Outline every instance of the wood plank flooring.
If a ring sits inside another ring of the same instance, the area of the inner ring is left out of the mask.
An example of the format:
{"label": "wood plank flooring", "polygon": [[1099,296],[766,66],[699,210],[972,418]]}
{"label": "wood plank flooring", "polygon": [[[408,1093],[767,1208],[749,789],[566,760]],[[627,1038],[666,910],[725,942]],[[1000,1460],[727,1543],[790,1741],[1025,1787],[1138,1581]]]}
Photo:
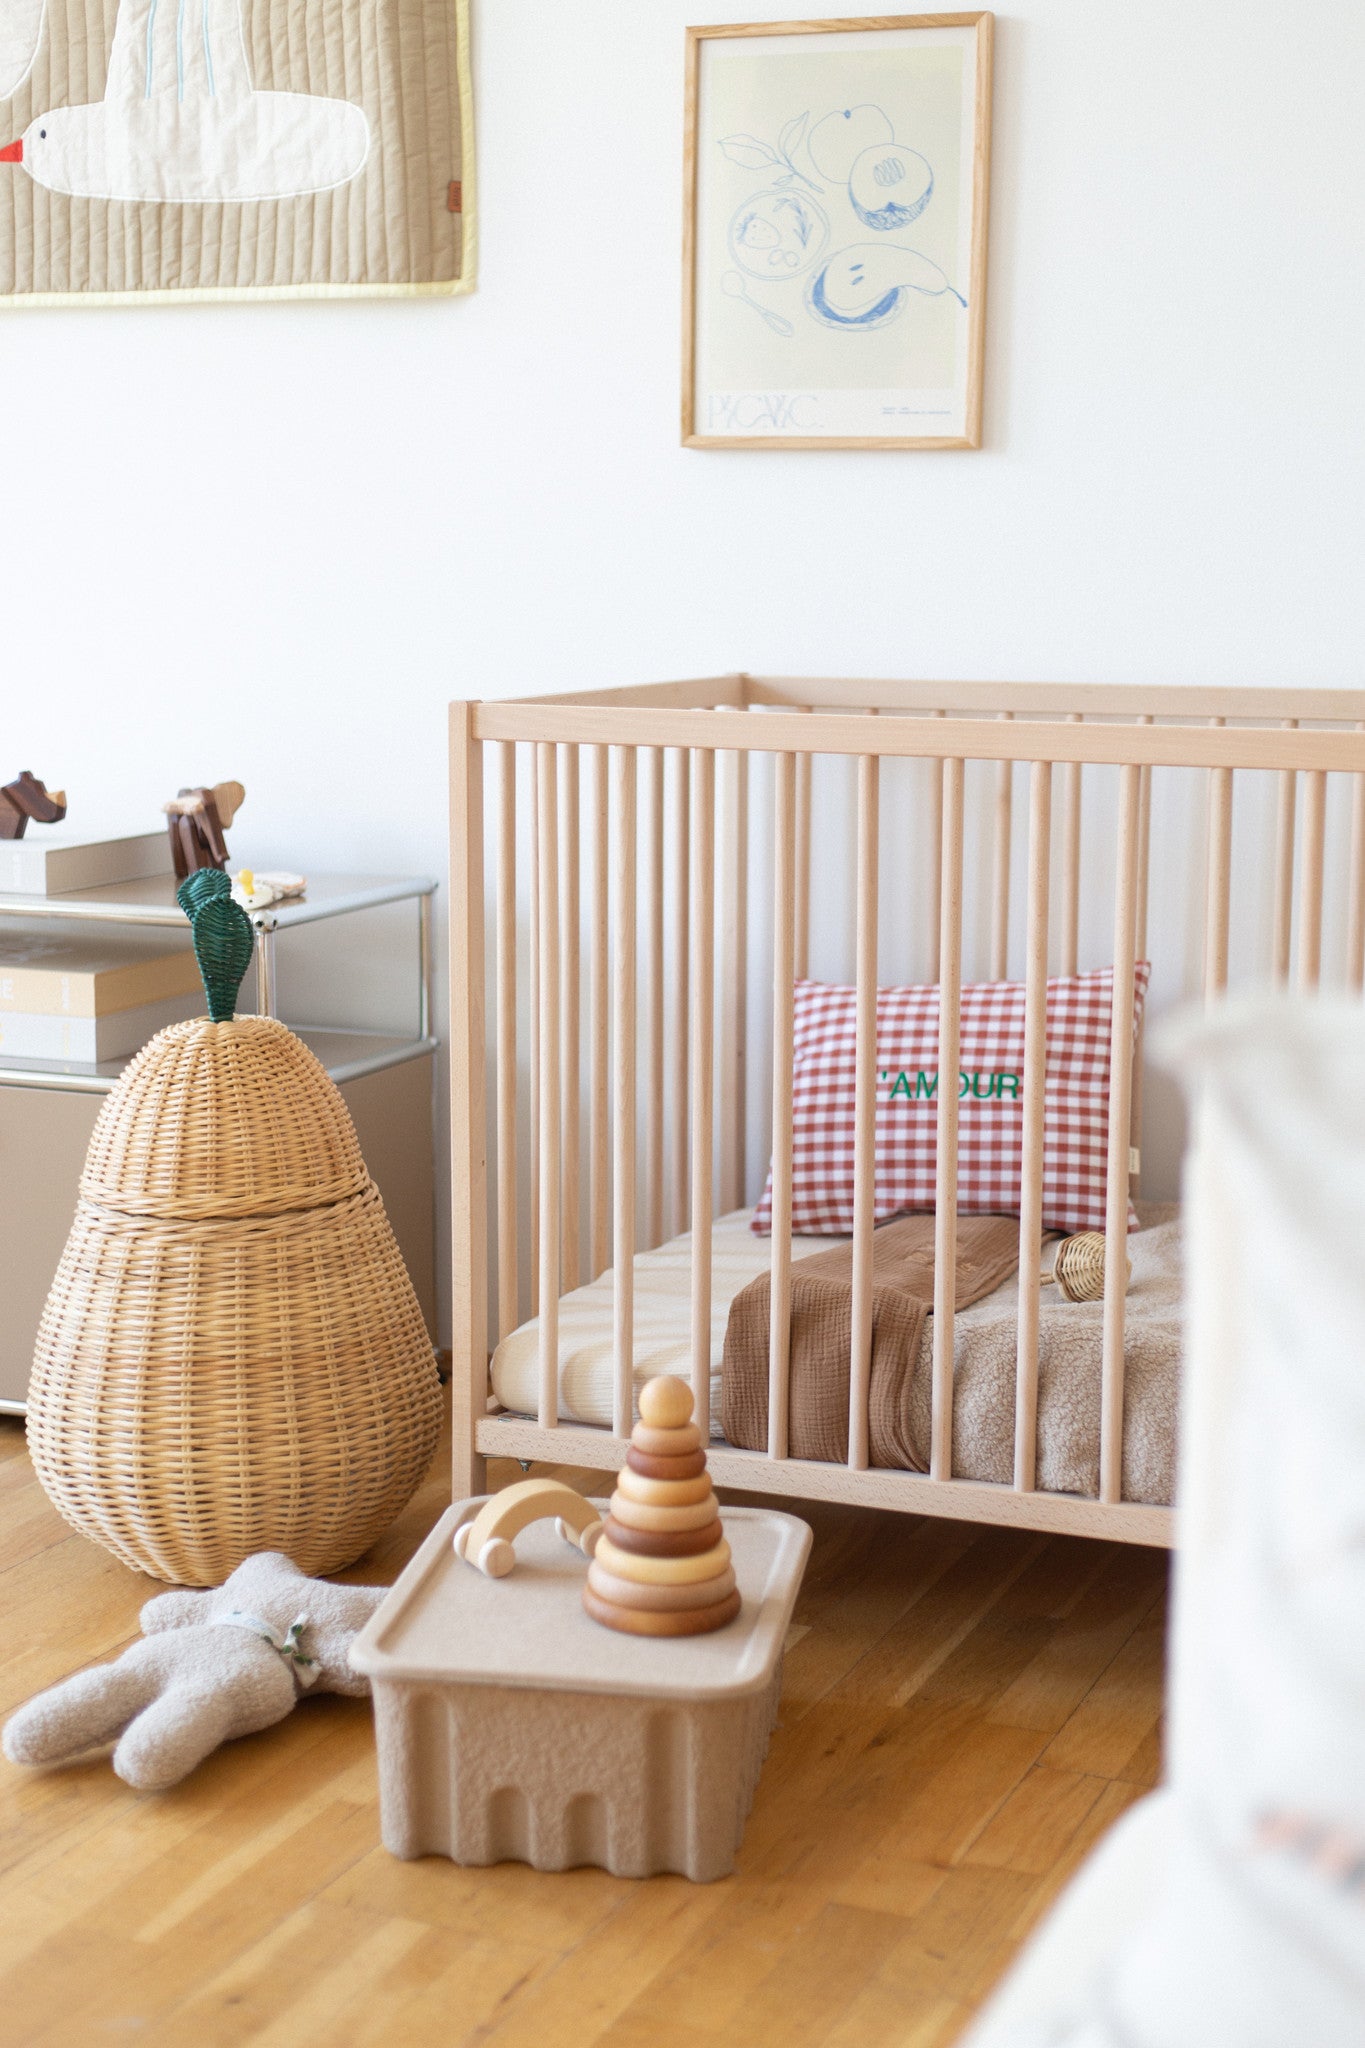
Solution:
{"label": "wood plank flooring", "polygon": [[[227,1746],[173,1793],[135,1795],[98,1759],[59,1773],[24,1772],[0,1761],[0,2039],[7,2048],[73,2048],[128,2040],[154,2048],[389,2048],[928,2048],[952,2042],[1078,1861],[1158,1773],[1167,1558],[1160,1552],[810,1505],[815,1546],[787,1657],[782,1713],[734,1878],[706,1888],[673,1877],[631,1883],[592,1869],[546,1876],[516,1865],[465,1871],[437,1858],[404,1865],[381,1850],[368,1703],[315,1698],[273,1731]],[[66,1529],[36,1487],[19,1423],[0,1419],[0,1713],[84,1663],[113,1655],[136,1634],[139,1605],[157,1589]],[[388,1582],[449,1499],[444,1448],[426,1487],[353,1579]]]}

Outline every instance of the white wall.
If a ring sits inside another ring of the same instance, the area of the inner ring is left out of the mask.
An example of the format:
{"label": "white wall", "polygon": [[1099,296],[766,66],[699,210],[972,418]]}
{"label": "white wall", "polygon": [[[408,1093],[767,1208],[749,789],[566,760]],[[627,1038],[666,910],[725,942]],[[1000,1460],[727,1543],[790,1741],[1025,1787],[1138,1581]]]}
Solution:
{"label": "white wall", "polygon": [[[0,767],[66,782],[76,823],[136,825],[180,782],[238,774],[251,789],[233,849],[262,862],[440,871],[444,857],[444,705],[447,698],[730,669],[1213,683],[1360,683],[1359,591],[1365,474],[1361,387],[1365,14],[1355,0],[1229,8],[1202,0],[1038,0],[998,20],[985,450],[925,455],[695,453],[676,444],[682,26],[720,12],[674,0],[483,0],[476,19],[482,279],[476,296],[459,302],[14,313],[0,320],[0,592],[5,618]],[[747,1],[735,18],[786,12]]]}

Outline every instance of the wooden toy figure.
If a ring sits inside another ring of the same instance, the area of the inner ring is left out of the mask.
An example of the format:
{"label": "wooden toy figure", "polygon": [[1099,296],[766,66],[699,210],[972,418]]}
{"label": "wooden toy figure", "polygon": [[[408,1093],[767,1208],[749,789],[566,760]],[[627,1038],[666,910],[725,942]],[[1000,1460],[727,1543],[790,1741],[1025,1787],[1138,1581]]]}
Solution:
{"label": "wooden toy figure", "polygon": [[11,783],[0,788],[0,840],[23,839],[29,819],[42,823],[56,823],[65,817],[67,808],[65,791],[49,792],[41,781],[25,770]]}
{"label": "wooden toy figure", "polygon": [[203,786],[181,788],[176,798],[164,805],[176,878],[180,880],[201,869],[226,870],[229,856],[225,836],[245,798],[245,787],[236,781],[225,781],[210,788]]}
{"label": "wooden toy figure", "polygon": [[685,1380],[662,1375],[646,1383],[639,1398],[640,1417],[589,1568],[582,1599],[589,1617],[617,1631],[657,1637],[675,1637],[709,1632],[724,1627],[740,1613],[741,1600],[707,1467],[700,1431],[693,1420],[693,1396]]}

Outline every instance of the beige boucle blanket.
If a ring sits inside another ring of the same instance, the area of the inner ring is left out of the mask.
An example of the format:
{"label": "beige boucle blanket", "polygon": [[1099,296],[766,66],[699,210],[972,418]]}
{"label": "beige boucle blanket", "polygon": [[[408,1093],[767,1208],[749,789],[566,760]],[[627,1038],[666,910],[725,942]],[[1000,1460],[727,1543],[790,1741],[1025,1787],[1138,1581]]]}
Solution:
{"label": "beige boucle blanket", "polygon": [[[1181,1352],[1181,1233],[1175,1205],[1138,1205],[1144,1226],[1128,1237],[1133,1272],[1126,1303],[1123,1499],[1166,1505],[1173,1497],[1178,1366]],[[1037,1485],[1043,1490],[1097,1495],[1103,1304],[1067,1302],[1050,1286],[1040,1294]],[[954,1329],[953,1477],[1010,1484],[1013,1473],[1015,1362],[1019,1279],[1017,1274],[956,1313]],[[891,1427],[882,1419],[870,1448],[873,1462],[922,1471],[928,1467],[932,1363],[932,1318],[920,1318],[915,1369],[897,1378],[899,1413]],[[723,1371],[722,1412],[726,1438],[744,1448],[766,1449],[766,1394],[756,1403],[748,1371],[733,1378],[728,1342]],[[834,1404],[848,1396],[847,1340],[842,1356],[827,1351],[822,1372]],[[809,1393],[798,1389],[794,1343],[791,1409],[794,1429],[801,1409],[809,1415]],[[816,1361],[807,1355],[803,1367],[806,1386]]]}

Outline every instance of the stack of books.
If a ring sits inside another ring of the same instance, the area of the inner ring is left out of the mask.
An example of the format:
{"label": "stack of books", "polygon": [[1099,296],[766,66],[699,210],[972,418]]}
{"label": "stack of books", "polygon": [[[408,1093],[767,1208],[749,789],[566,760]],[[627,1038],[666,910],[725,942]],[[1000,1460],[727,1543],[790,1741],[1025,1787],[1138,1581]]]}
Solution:
{"label": "stack of books", "polygon": [[201,1013],[205,1005],[195,956],[187,933],[129,928],[93,931],[48,920],[25,921],[0,931],[0,1058],[94,1064],[127,1056],[167,1025]]}

